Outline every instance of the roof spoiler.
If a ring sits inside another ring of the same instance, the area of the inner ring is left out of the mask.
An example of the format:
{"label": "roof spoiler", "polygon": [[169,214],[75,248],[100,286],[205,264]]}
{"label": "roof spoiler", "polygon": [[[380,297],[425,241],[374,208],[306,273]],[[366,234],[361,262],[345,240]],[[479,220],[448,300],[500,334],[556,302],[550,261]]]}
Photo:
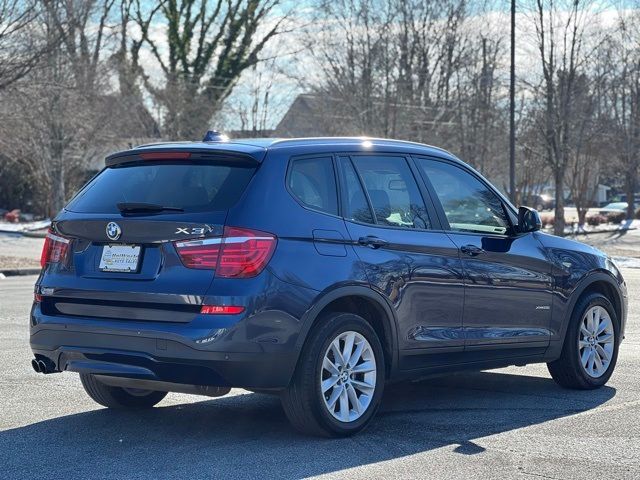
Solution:
{"label": "roof spoiler", "polygon": [[134,149],[113,153],[105,158],[105,166],[108,167],[127,163],[147,161],[185,160],[190,161],[214,161],[239,165],[254,166],[259,163],[256,159],[249,155],[223,149],[217,150],[209,148],[205,149],[199,148],[190,148],[185,146],[183,147],[165,147]]}

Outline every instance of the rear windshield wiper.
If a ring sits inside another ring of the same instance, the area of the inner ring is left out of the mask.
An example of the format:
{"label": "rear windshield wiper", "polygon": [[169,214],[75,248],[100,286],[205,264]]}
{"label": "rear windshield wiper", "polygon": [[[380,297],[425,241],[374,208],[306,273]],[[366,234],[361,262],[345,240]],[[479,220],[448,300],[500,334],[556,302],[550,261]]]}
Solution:
{"label": "rear windshield wiper", "polygon": [[134,202],[124,202],[120,203],[117,203],[117,208],[123,213],[150,212],[175,211],[173,212],[184,212],[184,209],[177,207],[159,205],[159,204],[144,203]]}

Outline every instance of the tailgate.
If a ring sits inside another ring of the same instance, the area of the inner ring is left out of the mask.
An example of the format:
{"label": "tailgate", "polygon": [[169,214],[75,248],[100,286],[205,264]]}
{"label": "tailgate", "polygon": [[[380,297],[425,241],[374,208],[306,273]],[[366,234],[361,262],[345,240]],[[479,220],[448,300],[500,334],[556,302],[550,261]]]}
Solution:
{"label": "tailgate", "polygon": [[176,251],[176,243],[187,240],[211,240],[222,236],[228,209],[237,202],[255,172],[255,164],[226,161],[188,162],[167,161],[135,162],[108,167],[85,186],[54,221],[54,238],[62,242],[59,246],[66,250],[63,260],[50,259],[43,271],[39,287],[43,298],[43,307],[51,314],[106,318],[180,322],[189,321],[196,315],[215,274],[215,264],[193,254],[199,265],[189,264]]}

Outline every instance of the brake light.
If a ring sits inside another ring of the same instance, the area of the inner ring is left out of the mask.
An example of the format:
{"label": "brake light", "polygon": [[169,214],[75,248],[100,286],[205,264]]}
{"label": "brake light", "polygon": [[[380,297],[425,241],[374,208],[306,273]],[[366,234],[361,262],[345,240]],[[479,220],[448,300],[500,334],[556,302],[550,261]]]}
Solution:
{"label": "brake light", "polygon": [[141,153],[140,156],[143,160],[164,160],[187,159],[191,156],[191,152],[148,152],[146,153]]}
{"label": "brake light", "polygon": [[232,306],[210,305],[202,305],[200,313],[203,314],[238,314],[244,311],[244,306]]}
{"label": "brake light", "polygon": [[64,262],[67,256],[70,240],[57,234],[50,228],[46,235],[40,262],[42,269],[49,263],[57,263]]}
{"label": "brake light", "polygon": [[264,268],[272,256],[277,240],[275,236],[268,233],[236,227],[225,227],[223,237],[185,242],[175,242],[175,246],[183,264],[188,268],[201,269],[216,269],[216,275],[227,278],[246,278],[258,275]]}

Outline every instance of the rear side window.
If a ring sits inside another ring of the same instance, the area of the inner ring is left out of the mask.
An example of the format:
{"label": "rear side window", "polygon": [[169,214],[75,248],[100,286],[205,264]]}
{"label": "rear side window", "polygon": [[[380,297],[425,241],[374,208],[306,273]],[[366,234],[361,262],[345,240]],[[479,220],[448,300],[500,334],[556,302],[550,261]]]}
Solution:
{"label": "rear side window", "polygon": [[255,171],[255,167],[240,165],[193,162],[170,163],[164,162],[147,162],[108,167],[92,180],[67,206],[67,210],[80,213],[119,213],[117,202],[147,203],[179,208],[187,212],[219,211],[228,209],[236,203]]}
{"label": "rear side window", "polygon": [[405,158],[401,157],[367,156],[352,157],[354,164],[362,179],[374,212],[376,223],[380,225],[407,228],[430,229],[431,225],[425,205],[416,182]]}
{"label": "rear side window", "polygon": [[295,159],[291,165],[288,178],[288,187],[290,191],[301,203],[310,208],[335,215],[337,215],[337,191],[332,159],[331,157],[320,157],[316,158],[311,158]]}

